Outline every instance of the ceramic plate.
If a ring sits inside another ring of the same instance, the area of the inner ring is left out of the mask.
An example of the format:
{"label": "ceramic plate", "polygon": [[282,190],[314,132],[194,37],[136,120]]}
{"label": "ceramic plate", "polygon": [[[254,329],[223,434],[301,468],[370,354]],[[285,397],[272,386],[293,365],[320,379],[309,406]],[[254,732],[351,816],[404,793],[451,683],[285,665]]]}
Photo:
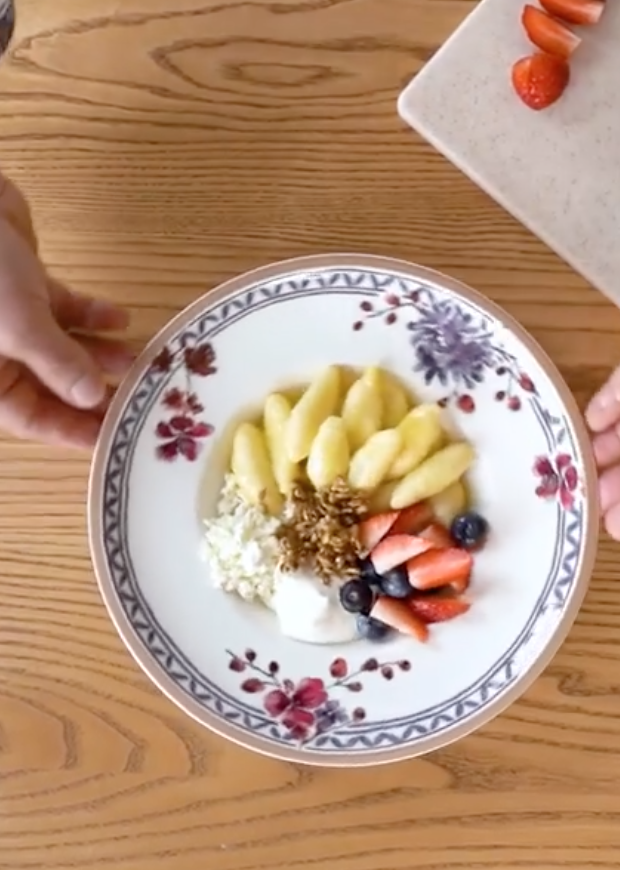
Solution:
{"label": "ceramic plate", "polygon": [[617,243],[619,222],[620,163],[617,158],[620,135],[620,91],[614,84],[620,79],[620,4],[608,2],[598,26],[574,29],[584,39],[571,62],[571,82],[561,100],[543,113],[527,109],[514,95],[509,74],[514,61],[533,52],[519,21],[526,0],[482,0],[461,26],[401,94],[398,109],[404,120],[567,262],[619,305],[620,301],[620,247]]}
{"label": "ceramic plate", "polygon": [[[591,573],[597,542],[595,478],[586,435],[574,402],[556,369],[532,339],[508,316],[479,294],[447,277],[404,262],[365,256],[309,257],[261,269],[214,289],[173,320],[147,348],[118,392],[106,421],[93,463],[89,499],[90,542],[97,576],[106,605],[127,647],[151,679],[190,716],[220,734],[251,749],[298,762],[345,766],[374,764],[424,753],[460,738],[491,719],[517,697],[553,657],[576,615]],[[259,408],[269,391],[309,380],[322,366],[335,363],[358,367],[380,364],[403,378],[420,401],[440,402],[449,425],[474,445],[479,456],[469,480],[476,505],[490,521],[493,534],[476,559],[468,614],[453,622],[435,626],[428,644],[401,635],[379,645],[360,640],[340,646],[310,646],[281,637],[272,614],[214,588],[202,556],[197,504],[215,505],[225,469],[224,452],[232,421]]]}

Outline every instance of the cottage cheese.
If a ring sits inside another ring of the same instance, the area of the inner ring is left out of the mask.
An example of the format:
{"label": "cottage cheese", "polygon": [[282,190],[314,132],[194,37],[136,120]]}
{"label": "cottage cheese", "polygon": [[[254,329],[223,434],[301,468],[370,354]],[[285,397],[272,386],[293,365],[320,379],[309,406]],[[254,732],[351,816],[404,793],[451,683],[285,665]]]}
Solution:
{"label": "cottage cheese", "polygon": [[279,571],[280,551],[275,535],[280,522],[258,507],[250,506],[243,500],[233,475],[229,474],[226,478],[214,520],[204,520],[203,555],[208,563],[213,585],[226,592],[236,594],[246,601],[261,603],[274,610],[282,634],[296,640],[314,644],[331,644],[351,641],[357,637],[355,618],[342,609],[338,596],[339,584],[336,580],[327,588],[313,573],[300,571],[290,573]]}
{"label": "cottage cheese", "polygon": [[213,585],[229,593],[235,593],[247,601],[257,601],[269,606],[274,592],[276,575],[279,561],[279,549],[275,535],[279,522],[260,508],[248,505],[242,498],[233,475],[229,474],[226,478],[218,506],[216,519],[204,521],[204,538],[203,551],[210,568]]}

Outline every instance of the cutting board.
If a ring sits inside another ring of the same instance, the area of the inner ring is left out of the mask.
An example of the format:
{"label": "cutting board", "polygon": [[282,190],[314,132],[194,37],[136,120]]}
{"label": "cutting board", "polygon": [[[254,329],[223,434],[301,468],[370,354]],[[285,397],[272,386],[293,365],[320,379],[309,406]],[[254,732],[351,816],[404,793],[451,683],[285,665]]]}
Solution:
{"label": "cutting board", "polygon": [[523,105],[513,91],[510,72],[514,61],[534,51],[520,25],[524,0],[483,0],[399,97],[398,108],[405,121],[583,276],[620,306],[620,0],[607,0],[607,8],[596,27],[571,28],[584,39],[571,61],[571,82],[559,102],[538,113]]}

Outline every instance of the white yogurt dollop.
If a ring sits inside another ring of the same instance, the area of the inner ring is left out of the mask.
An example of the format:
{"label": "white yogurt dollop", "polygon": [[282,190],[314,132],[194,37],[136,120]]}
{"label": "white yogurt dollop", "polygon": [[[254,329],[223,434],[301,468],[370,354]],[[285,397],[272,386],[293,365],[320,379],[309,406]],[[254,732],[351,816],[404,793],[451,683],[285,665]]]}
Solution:
{"label": "white yogurt dollop", "polygon": [[340,583],[334,582],[327,587],[313,574],[301,571],[289,573],[277,571],[275,579],[275,590],[269,605],[276,613],[282,634],[296,640],[314,644],[332,644],[354,641],[357,637],[355,616],[344,611],[339,602],[338,593]]}

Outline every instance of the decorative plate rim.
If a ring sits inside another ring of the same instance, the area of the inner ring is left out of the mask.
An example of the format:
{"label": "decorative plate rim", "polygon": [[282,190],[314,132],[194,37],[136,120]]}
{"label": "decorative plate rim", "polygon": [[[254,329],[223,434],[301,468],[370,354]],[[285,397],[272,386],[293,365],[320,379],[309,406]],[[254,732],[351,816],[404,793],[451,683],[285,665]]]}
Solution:
{"label": "decorative plate rim", "polygon": [[512,334],[535,358],[557,392],[571,426],[583,466],[585,483],[584,502],[585,507],[584,542],[577,567],[574,590],[555,631],[543,654],[508,689],[461,724],[446,732],[440,732],[424,741],[422,752],[426,754],[460,739],[493,719],[517,700],[547,667],[563,643],[577,615],[587,591],[597,552],[599,516],[595,465],[586,428],[575,399],[552,360],[513,316],[469,286],[440,272],[400,259],[365,254],[343,253],[292,258],[255,269],[228,280],[202,295],[172,319],[145,347],[117,391],[104,422],[92,460],[87,499],[89,544],[97,582],[105,605],[116,629],[135,661],[149,678],[170,700],[201,725],[241,746],[271,757],[294,762],[327,767],[366,767],[398,761],[421,754],[419,745],[407,745],[364,753],[337,752],[327,755],[308,752],[297,747],[278,744],[260,735],[245,732],[207,710],[191,697],[168,675],[145,647],[127,617],[114,587],[103,544],[103,517],[101,509],[105,470],[117,423],[137,384],[163,347],[202,311],[253,284],[273,280],[283,273],[317,271],[331,268],[372,269],[438,285],[478,306]]}

